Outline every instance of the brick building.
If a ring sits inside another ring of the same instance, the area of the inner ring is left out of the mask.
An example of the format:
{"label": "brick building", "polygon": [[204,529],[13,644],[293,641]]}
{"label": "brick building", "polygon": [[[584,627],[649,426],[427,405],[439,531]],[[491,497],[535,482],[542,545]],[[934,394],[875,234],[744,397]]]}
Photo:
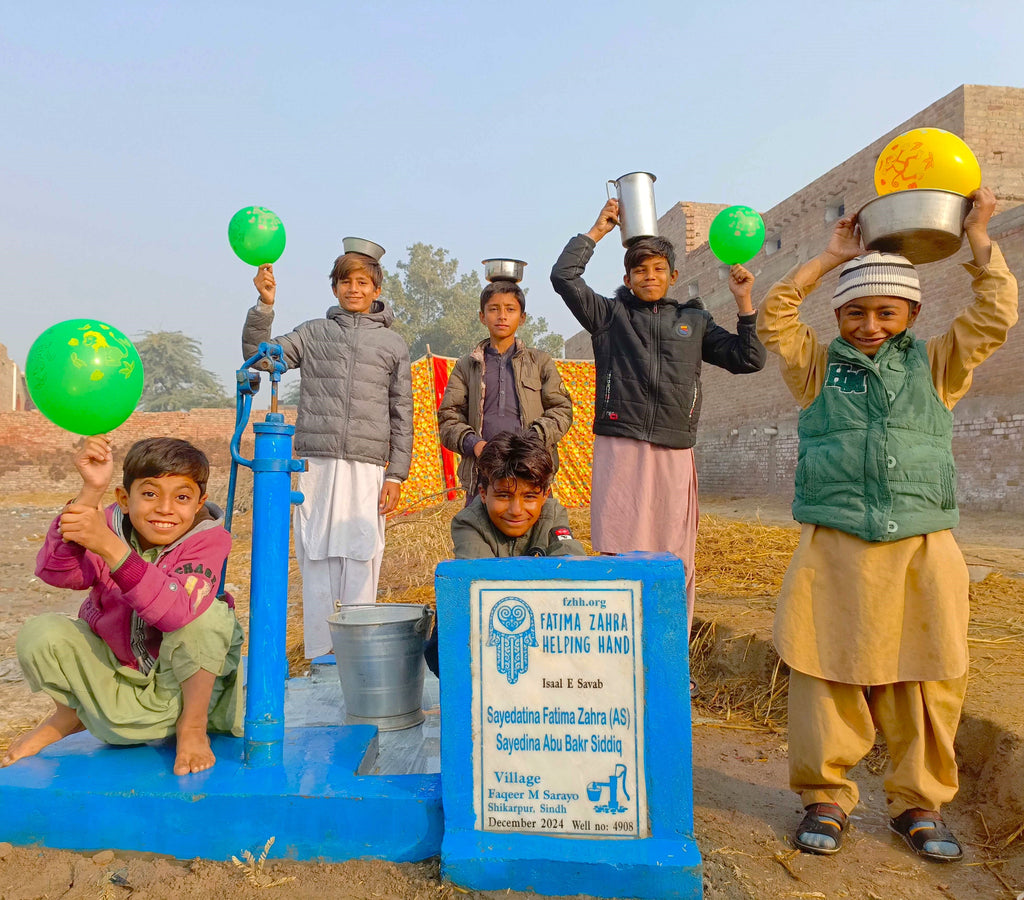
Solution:
{"label": "brick building", "polygon": [[24,375],[15,362],[8,357],[6,347],[0,343],[0,412],[24,410],[31,406],[25,383]]}
{"label": "brick building", "polygon": [[[961,135],[980,161],[984,183],[995,191],[999,202],[990,230],[1020,283],[1024,277],[1024,88],[962,85],[763,214],[766,228],[765,248],[746,266],[755,274],[754,304],[794,265],[817,254],[825,245],[835,219],[875,198],[873,175],[876,159],[888,141],[911,128],[931,126]],[[778,371],[778,360],[771,356],[763,373],[735,377],[711,365],[703,369],[704,399],[697,453],[702,492],[735,496],[792,493],[797,447],[797,408]],[[972,390],[955,408],[954,452],[958,463],[960,503],[1024,513],[1024,341],[1024,326],[1017,326],[1005,346],[976,371]],[[735,307],[726,283],[727,271],[712,254],[707,243],[708,226],[725,204],[678,202],[659,221],[660,233],[676,244],[680,276],[672,295],[679,299],[698,296],[721,324],[735,328]],[[925,302],[914,333],[923,339],[945,330],[956,313],[970,300],[969,278],[960,265],[971,258],[967,243],[955,257],[918,268]],[[829,302],[838,273],[832,273],[805,306],[803,317],[825,339],[838,334]],[[566,352],[591,357],[588,334],[567,340]]]}

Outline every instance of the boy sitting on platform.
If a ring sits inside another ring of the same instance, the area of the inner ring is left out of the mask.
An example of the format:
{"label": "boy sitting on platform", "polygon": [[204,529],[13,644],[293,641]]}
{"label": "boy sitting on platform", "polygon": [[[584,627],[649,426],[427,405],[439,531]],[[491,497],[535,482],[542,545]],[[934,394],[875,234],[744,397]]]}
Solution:
{"label": "boy sitting on platform", "polygon": [[28,620],[17,636],[17,654],[29,686],[52,697],[56,708],[48,718],[12,743],[0,765],[7,766],[73,733],[86,730],[106,743],[124,745],[176,736],[175,776],[208,770],[215,762],[207,729],[241,735],[241,681],[236,677],[243,638],[230,594],[218,595],[218,582],[231,545],[220,510],[205,501],[209,467],[206,456],[186,441],[165,437],[140,440],[130,448],[123,463],[123,485],[116,489],[116,503],[102,510],[101,502],[113,476],[113,457],[107,436],[87,437],[73,461],[84,482],[76,499],[67,504],[51,525],[37,559],[36,576],[55,587],[90,591],[75,620],[52,612]]}
{"label": "boy sitting on platform", "polygon": [[[586,550],[572,535],[566,509],[549,494],[553,473],[553,461],[542,437],[533,430],[524,433],[504,432],[489,440],[477,460],[478,496],[453,518],[451,528],[455,558],[505,558],[521,556],[586,556]],[[425,658],[431,670],[438,675],[438,632],[436,628],[425,649]]]}

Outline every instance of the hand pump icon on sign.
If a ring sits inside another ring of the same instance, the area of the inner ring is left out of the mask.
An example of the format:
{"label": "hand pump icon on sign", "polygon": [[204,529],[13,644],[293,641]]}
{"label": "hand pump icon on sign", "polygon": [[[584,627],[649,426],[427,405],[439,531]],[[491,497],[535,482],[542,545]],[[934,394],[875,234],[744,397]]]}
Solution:
{"label": "hand pump icon on sign", "polygon": [[595,812],[616,814],[627,811],[628,807],[620,805],[618,801],[618,793],[620,789],[625,799],[630,800],[625,784],[627,768],[624,764],[618,764],[606,782],[590,782],[587,787],[587,797],[592,802],[599,803],[604,789],[607,788],[609,798],[607,804],[594,806]]}

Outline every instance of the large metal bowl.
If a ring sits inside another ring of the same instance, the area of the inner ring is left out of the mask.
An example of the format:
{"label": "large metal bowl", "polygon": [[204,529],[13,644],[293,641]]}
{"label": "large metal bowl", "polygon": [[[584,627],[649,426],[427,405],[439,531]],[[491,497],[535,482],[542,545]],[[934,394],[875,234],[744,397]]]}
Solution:
{"label": "large metal bowl", "polygon": [[511,281],[517,283],[523,279],[526,262],[516,259],[500,258],[482,260],[485,278],[488,282],[503,281]]}
{"label": "large metal bowl", "polygon": [[345,253],[359,253],[370,257],[379,262],[386,251],[383,247],[369,240],[357,237],[343,237],[343,249]]}
{"label": "large metal bowl", "polygon": [[867,203],[860,211],[857,218],[865,247],[870,250],[901,254],[914,264],[933,262],[951,256],[960,249],[963,237],[963,222],[971,207],[971,201],[962,195],[948,191],[929,189],[913,189],[883,195]]}

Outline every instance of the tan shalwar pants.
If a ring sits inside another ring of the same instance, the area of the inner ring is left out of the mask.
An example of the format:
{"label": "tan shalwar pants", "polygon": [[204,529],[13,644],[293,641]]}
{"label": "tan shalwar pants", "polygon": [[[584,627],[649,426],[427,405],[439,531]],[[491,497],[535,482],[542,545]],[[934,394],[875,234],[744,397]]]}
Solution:
{"label": "tan shalwar pants", "polygon": [[804,806],[819,802],[836,803],[849,815],[860,799],[857,784],[846,777],[848,770],[858,763],[873,747],[876,729],[884,734],[891,759],[884,783],[890,818],[914,807],[936,811],[957,794],[958,774],[954,753],[954,741],[967,684],[967,674],[944,681],[908,682],[869,686],[830,682],[791,669],[789,692],[789,761],[791,789],[800,795]]}

